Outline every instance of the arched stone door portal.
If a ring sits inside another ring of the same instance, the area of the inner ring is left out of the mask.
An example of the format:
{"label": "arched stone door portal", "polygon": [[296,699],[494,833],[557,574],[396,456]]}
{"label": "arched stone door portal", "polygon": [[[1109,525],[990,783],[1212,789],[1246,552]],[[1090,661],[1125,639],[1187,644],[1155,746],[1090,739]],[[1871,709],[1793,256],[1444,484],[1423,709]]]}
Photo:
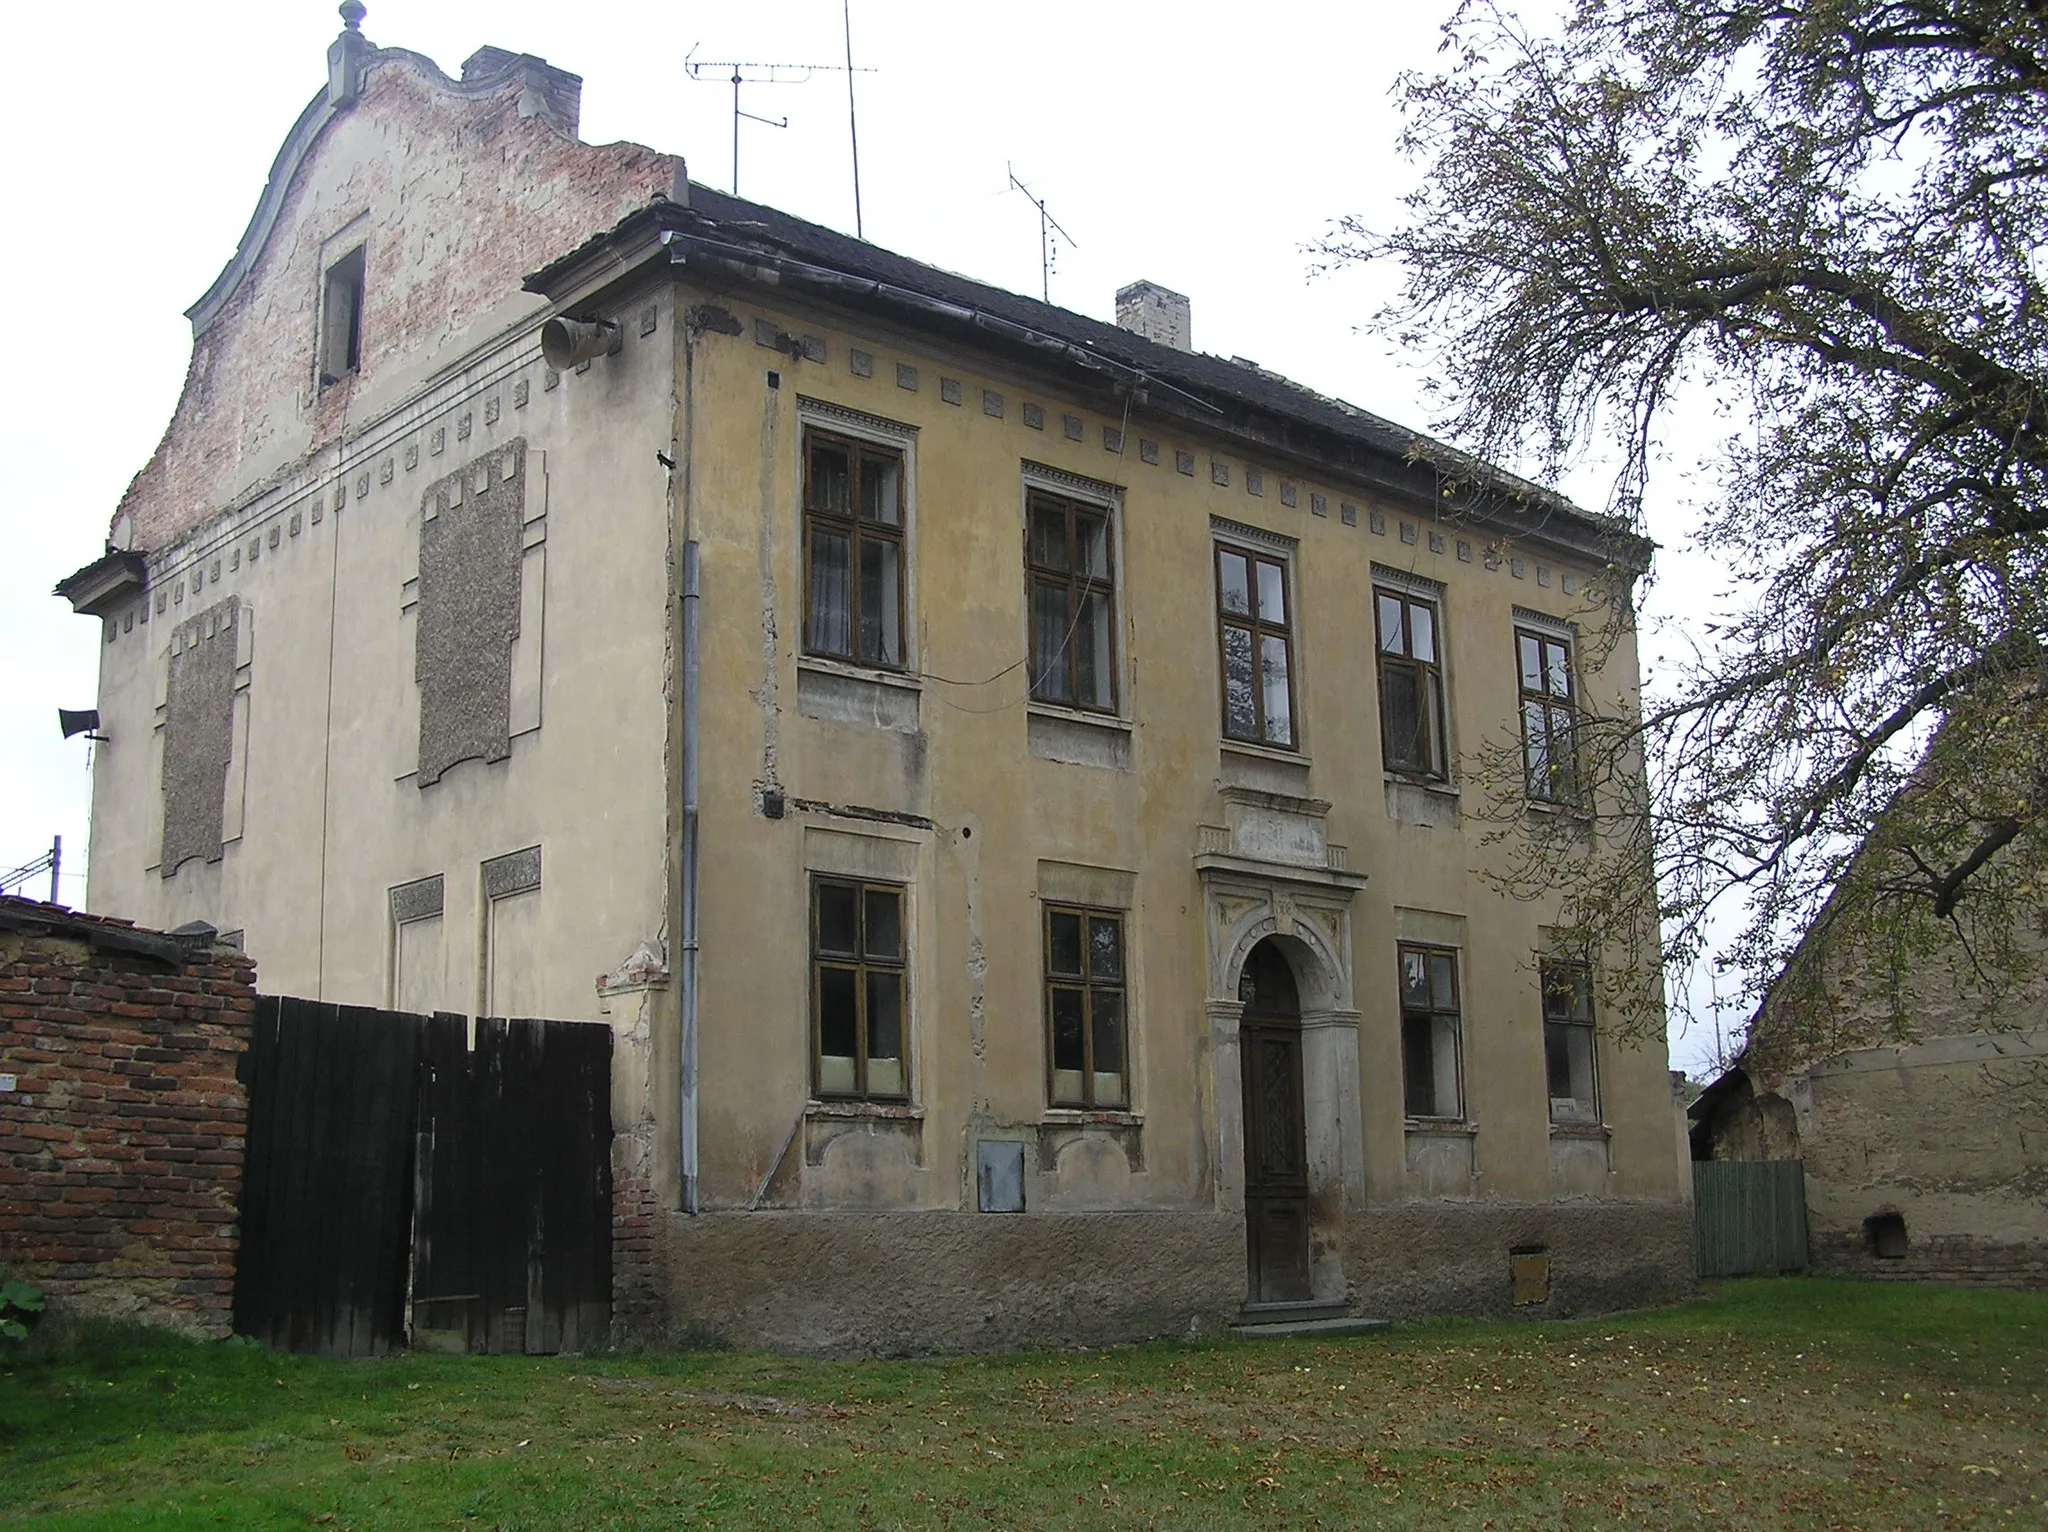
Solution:
{"label": "arched stone door portal", "polygon": [[[1307,1299],[1321,1304],[1341,1301],[1345,1294],[1343,1223],[1348,1211],[1363,1211],[1365,1196],[1357,1011],[1353,997],[1350,902],[1367,880],[1337,865],[1308,867],[1234,854],[1219,847],[1197,857],[1208,937],[1216,1189],[1219,1206],[1247,1214],[1247,1301],[1300,1302],[1267,1294],[1300,1290],[1294,1252],[1307,1264]],[[1269,1064],[1299,1092],[1294,1118],[1300,1164],[1300,1202],[1278,1177],[1254,1176],[1253,1154],[1269,1147],[1255,1141],[1268,1119],[1251,1107],[1267,1100]],[[1299,1206],[1305,1236],[1285,1227]],[[1277,1000],[1270,1006],[1261,997],[1262,980]]]}

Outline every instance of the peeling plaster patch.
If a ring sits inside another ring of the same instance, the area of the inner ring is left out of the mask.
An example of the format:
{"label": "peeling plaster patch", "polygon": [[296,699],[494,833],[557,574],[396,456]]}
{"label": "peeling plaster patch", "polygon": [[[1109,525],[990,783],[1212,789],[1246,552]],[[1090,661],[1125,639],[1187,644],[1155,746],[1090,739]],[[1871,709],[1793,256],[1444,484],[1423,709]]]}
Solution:
{"label": "peeling plaster patch", "polygon": [[501,401],[495,394],[486,400],[484,406],[484,423],[488,426],[496,423],[501,416]]}
{"label": "peeling plaster patch", "polygon": [[1195,472],[1195,458],[1193,453],[1176,449],[1175,458],[1176,471],[1185,476],[1193,476]]}
{"label": "peeling plaster patch", "polygon": [[1323,518],[1327,518],[1328,512],[1328,504],[1326,496],[1312,492],[1310,498],[1310,507],[1312,515]]}
{"label": "peeling plaster patch", "polygon": [[385,485],[392,483],[395,477],[395,463],[393,459],[387,456],[382,462],[378,471],[379,483]]}
{"label": "peeling plaster patch", "polygon": [[1471,544],[1468,540],[1458,539],[1456,546],[1456,555],[1459,561],[1468,563],[1472,561],[1473,553]]}
{"label": "peeling plaster patch", "polygon": [[1063,416],[1063,431],[1067,439],[1079,442],[1085,437],[1084,424],[1080,417],[1069,414]]}
{"label": "peeling plaster patch", "polygon": [[1160,450],[1157,442],[1140,438],[1139,453],[1141,461],[1147,464],[1156,465],[1160,462]]}
{"label": "peeling plaster patch", "polygon": [[1104,425],[1102,435],[1103,446],[1105,451],[1121,455],[1124,449],[1124,434],[1120,428]]}
{"label": "peeling plaster patch", "polygon": [[417,442],[409,442],[405,448],[403,457],[405,469],[409,472],[417,468],[419,460],[419,447]]}
{"label": "peeling plaster patch", "polygon": [[233,746],[233,696],[237,649],[238,597],[231,596],[180,624],[172,633],[162,758],[163,830],[160,863],[162,878],[171,878],[183,862],[194,857],[217,862],[222,856],[226,782]]}
{"label": "peeling plaster patch", "polygon": [[1509,569],[1512,579],[1525,579],[1525,561],[1519,558],[1514,558],[1509,561]]}
{"label": "peeling plaster patch", "polygon": [[1402,543],[1412,545],[1417,542],[1417,528],[1415,523],[1402,519],[1399,524],[1399,538]]}
{"label": "peeling plaster patch", "polygon": [[454,764],[467,759],[502,760],[510,754],[511,679],[513,650],[520,631],[521,529],[525,495],[525,441],[517,438],[504,451],[491,453],[427,488],[420,534],[415,676],[420,694],[418,786],[431,786]]}
{"label": "peeling plaster patch", "polygon": [[852,375],[864,378],[872,377],[874,368],[874,360],[871,353],[855,348],[849,348],[849,365]]}
{"label": "peeling plaster patch", "polygon": [[982,393],[982,408],[984,414],[993,418],[1003,418],[1005,413],[1005,401],[1001,394],[993,390],[984,389]]}
{"label": "peeling plaster patch", "polygon": [[530,394],[530,381],[526,379],[520,379],[514,382],[512,389],[513,406],[516,410],[525,408],[529,404]]}
{"label": "peeling plaster patch", "polygon": [[909,391],[917,391],[920,384],[916,367],[903,363],[897,363],[895,369],[896,383],[899,388]]}
{"label": "peeling plaster patch", "polygon": [[1297,506],[1297,490],[1294,484],[1283,480],[1280,485],[1279,496],[1282,505],[1291,508]]}
{"label": "peeling plaster patch", "polygon": [[1248,495],[1264,497],[1263,476],[1261,470],[1248,468],[1245,474],[1245,487]]}
{"label": "peeling plaster patch", "polygon": [[444,452],[446,443],[446,429],[444,425],[436,428],[431,432],[429,442],[429,455],[438,456]]}
{"label": "peeling plaster patch", "polygon": [[367,498],[370,488],[370,475],[366,472],[359,475],[356,484],[355,494],[358,501]]}
{"label": "peeling plaster patch", "polygon": [[295,538],[301,534],[303,525],[301,514],[294,511],[289,520],[289,534]]}
{"label": "peeling plaster patch", "polygon": [[1226,462],[1212,459],[1210,466],[1210,474],[1213,485],[1226,486],[1230,483],[1230,471],[1229,466]]}
{"label": "peeling plaster patch", "polygon": [[940,381],[940,397],[944,403],[957,406],[962,404],[964,396],[963,385],[959,380],[942,377]]}
{"label": "peeling plaster patch", "polygon": [[544,391],[554,391],[560,386],[560,374],[558,370],[551,368],[544,369],[543,384]]}
{"label": "peeling plaster patch", "polygon": [[658,305],[650,304],[642,308],[639,317],[639,334],[644,337],[654,334],[658,327]]}
{"label": "peeling plaster patch", "polygon": [[1022,407],[1022,419],[1025,426],[1032,429],[1039,430],[1044,429],[1045,417],[1043,406],[1036,403],[1026,402]]}
{"label": "peeling plaster patch", "polygon": [[457,440],[467,440],[472,433],[473,419],[471,412],[465,412],[458,417],[457,428]]}

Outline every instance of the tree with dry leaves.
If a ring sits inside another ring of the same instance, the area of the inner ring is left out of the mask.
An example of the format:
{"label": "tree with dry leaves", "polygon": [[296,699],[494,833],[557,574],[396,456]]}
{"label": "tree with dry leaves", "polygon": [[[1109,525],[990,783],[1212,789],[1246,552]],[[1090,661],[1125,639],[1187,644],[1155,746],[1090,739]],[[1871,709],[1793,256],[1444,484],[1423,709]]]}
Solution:
{"label": "tree with dry leaves", "polygon": [[[1487,458],[1532,462],[1552,476],[1594,445],[1617,464],[1611,510],[1638,530],[1676,408],[1717,438],[1696,537],[1740,582],[1711,649],[1652,688],[1638,714],[1581,720],[1585,805],[1600,831],[1587,855],[1560,846],[1555,820],[1504,814],[1525,842],[1517,886],[1558,893],[1588,950],[1617,953],[1642,940],[1681,966],[1702,956],[1718,909],[1741,908],[1742,936],[1725,956],[1761,991],[1805,937],[1853,949],[1896,974],[1894,1021],[1910,1028],[1908,976],[1928,952],[1955,949],[1988,999],[2038,973],[2048,856],[2048,394],[2048,4],[2041,0],[1581,0],[1557,28],[1539,33],[1492,0],[1468,0],[1446,27],[1444,70],[1404,81],[1405,147],[1425,173],[1398,228],[1381,233],[1347,220],[1325,245],[1331,259],[1399,260],[1405,286],[1382,323],[1434,359],[1448,432]],[[1649,1026],[1657,997],[1619,962],[1607,973],[1611,1014],[1624,1028]]]}

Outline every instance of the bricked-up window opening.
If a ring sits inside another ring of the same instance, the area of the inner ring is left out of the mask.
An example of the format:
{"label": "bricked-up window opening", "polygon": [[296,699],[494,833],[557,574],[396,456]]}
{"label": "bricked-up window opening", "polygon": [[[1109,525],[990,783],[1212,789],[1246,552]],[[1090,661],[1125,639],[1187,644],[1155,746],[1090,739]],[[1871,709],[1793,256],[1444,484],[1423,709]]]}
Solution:
{"label": "bricked-up window opening", "polygon": [[1456,952],[1448,949],[1401,944],[1398,949],[1400,975],[1405,1111],[1410,1118],[1460,1120],[1463,1116],[1460,1059],[1460,1009]]}
{"label": "bricked-up window opening", "polygon": [[1907,1256],[1908,1245],[1906,1225],[1902,1215],[1892,1212],[1873,1215],[1864,1220],[1865,1247],[1878,1259],[1901,1260]]}
{"label": "bricked-up window opening", "polygon": [[1569,644],[1563,637],[1518,629],[1516,635],[1527,790],[1533,800],[1568,805],[1578,799],[1574,713]]}
{"label": "bricked-up window opening", "polygon": [[1034,699],[1112,713],[1117,707],[1115,677],[1115,611],[1110,518],[1106,509],[1035,491],[1029,494],[1027,548],[1031,633],[1031,691]]}
{"label": "bricked-up window opening", "polygon": [[1045,935],[1046,1008],[1050,1067],[1049,1096],[1053,1105],[1089,1108],[1126,1106],[1129,1100],[1126,1036],[1127,1014],[1122,916],[1113,912],[1047,905]]}
{"label": "bricked-up window opening", "polygon": [[812,881],[812,998],[815,1034],[815,1087],[820,1096],[902,1100],[907,1096],[906,1052],[907,980],[901,886],[819,876]]}
{"label": "bricked-up window opening", "polygon": [[1286,562],[1219,542],[1215,549],[1223,696],[1223,732],[1227,738],[1291,749],[1295,746],[1290,626]]}
{"label": "bricked-up window opening", "polygon": [[1432,602],[1404,593],[1381,589],[1375,591],[1378,644],[1378,673],[1384,764],[1388,770],[1440,779],[1448,775],[1439,615]]}
{"label": "bricked-up window opening", "polygon": [[1599,1120],[1595,1058],[1595,1033],[1591,970],[1585,963],[1543,960],[1540,966],[1548,1090],[1551,1121],[1566,1124],[1597,1124]]}
{"label": "bricked-up window opening", "polygon": [[326,272],[322,297],[322,325],[320,363],[320,383],[323,388],[359,371],[361,355],[361,329],[364,292],[365,250],[359,246],[337,260]]}
{"label": "bricked-up window opening", "polygon": [[805,649],[813,654],[890,668],[903,666],[906,562],[904,459],[897,450],[810,430],[805,435],[804,478],[805,562]]}

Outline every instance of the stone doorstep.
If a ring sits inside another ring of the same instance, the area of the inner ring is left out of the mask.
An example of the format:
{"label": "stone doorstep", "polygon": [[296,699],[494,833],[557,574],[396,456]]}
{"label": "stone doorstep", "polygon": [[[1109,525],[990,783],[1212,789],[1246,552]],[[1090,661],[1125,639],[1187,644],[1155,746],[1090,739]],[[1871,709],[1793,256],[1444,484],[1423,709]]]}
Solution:
{"label": "stone doorstep", "polygon": [[1390,1329],[1392,1321],[1356,1316],[1340,1315],[1335,1317],[1295,1320],[1284,1320],[1241,1323],[1231,1327],[1234,1336],[1251,1339],[1320,1338],[1370,1333]]}
{"label": "stone doorstep", "polygon": [[1350,1312],[1343,1300],[1282,1300],[1278,1301],[1247,1301],[1240,1304],[1239,1320],[1241,1324],[1296,1322],[1343,1317]]}

